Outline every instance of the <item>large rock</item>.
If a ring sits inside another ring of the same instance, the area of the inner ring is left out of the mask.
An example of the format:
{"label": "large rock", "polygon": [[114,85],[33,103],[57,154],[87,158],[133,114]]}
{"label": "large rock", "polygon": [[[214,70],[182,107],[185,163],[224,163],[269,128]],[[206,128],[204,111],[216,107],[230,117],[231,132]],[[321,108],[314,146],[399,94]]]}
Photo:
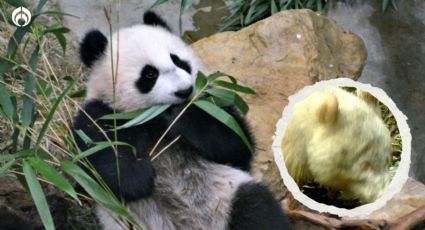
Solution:
{"label": "large rock", "polygon": [[409,178],[402,188],[402,190],[386,203],[384,207],[371,213],[369,217],[372,219],[396,220],[424,206],[425,206],[425,185],[415,180]]}
{"label": "large rock", "polygon": [[252,25],[237,32],[224,32],[205,38],[191,45],[202,60],[207,70],[211,72],[218,70],[234,76],[241,80],[244,84],[255,89],[258,95],[246,97],[251,109],[247,117],[253,128],[257,143],[257,157],[254,161],[253,174],[261,178],[268,183],[277,196],[281,196],[284,188],[280,175],[274,163],[271,146],[276,123],[281,116],[284,107],[288,101],[288,97],[307,85],[312,84],[320,80],[335,78],[342,76],[355,79],[360,75],[366,58],[366,52],[362,40],[354,34],[341,28],[331,19],[309,10],[292,10],[282,12]]}
{"label": "large rock", "polygon": [[[257,141],[256,158],[253,164],[252,173],[266,182],[278,198],[282,198],[286,192],[279,172],[274,162],[271,146],[276,123],[281,116],[283,108],[288,102],[288,97],[305,86],[321,80],[344,76],[353,79],[357,79],[361,73],[366,59],[366,53],[364,45],[360,38],[336,25],[333,20],[309,10],[293,10],[282,12],[239,31],[221,33],[205,38],[191,45],[202,60],[208,72],[213,72],[218,70],[234,76],[241,80],[244,84],[255,89],[258,95],[246,97],[251,109],[247,117],[251,124]],[[370,220],[380,220],[403,221],[402,217],[425,205],[425,186],[419,182],[409,179],[403,187],[402,191],[389,201],[386,206],[370,214]],[[308,228],[321,230],[323,226],[313,225]],[[297,224],[312,224],[309,222],[303,223],[297,220]],[[342,224],[344,220],[335,220],[333,221]],[[363,222],[368,223],[369,219]]]}

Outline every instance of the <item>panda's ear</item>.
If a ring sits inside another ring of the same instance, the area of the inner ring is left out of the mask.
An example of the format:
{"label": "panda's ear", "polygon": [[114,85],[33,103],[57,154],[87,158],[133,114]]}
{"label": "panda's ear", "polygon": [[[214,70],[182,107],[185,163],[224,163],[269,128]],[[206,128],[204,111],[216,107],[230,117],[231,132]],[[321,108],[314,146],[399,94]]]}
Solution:
{"label": "panda's ear", "polygon": [[170,28],[162,18],[152,11],[146,11],[143,18],[144,24],[154,26],[160,26],[171,32],[171,30]]}
{"label": "panda's ear", "polygon": [[108,43],[107,39],[101,32],[97,30],[94,30],[87,33],[80,44],[80,57],[82,61],[87,67],[91,67],[95,61],[99,59],[104,53],[105,50]]}
{"label": "panda's ear", "polygon": [[333,95],[324,95],[326,96],[321,96],[318,101],[318,104],[315,113],[318,119],[322,124],[326,124],[331,125],[335,123],[337,121],[339,113],[339,107],[337,98]]}
{"label": "panda's ear", "polygon": [[356,93],[357,97],[361,99],[367,103],[375,112],[377,114],[380,116],[381,116],[381,108],[379,102],[379,100],[373,96],[373,95],[366,91],[358,90],[357,88]]}

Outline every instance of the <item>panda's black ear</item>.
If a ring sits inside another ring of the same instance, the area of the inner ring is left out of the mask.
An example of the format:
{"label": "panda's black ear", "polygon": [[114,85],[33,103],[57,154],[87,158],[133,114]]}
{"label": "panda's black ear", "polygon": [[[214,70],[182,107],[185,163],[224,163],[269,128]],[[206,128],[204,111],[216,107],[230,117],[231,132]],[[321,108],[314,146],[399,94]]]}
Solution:
{"label": "panda's black ear", "polygon": [[95,61],[99,59],[103,54],[105,50],[108,43],[107,39],[101,32],[97,30],[94,30],[87,33],[80,44],[80,57],[82,61],[87,67],[91,67]]}
{"label": "panda's black ear", "polygon": [[168,30],[169,31],[171,31],[170,27],[169,27],[163,19],[155,13],[151,11],[146,11],[148,12],[145,12],[143,19],[144,20],[144,24],[149,25],[156,26],[160,26]]}

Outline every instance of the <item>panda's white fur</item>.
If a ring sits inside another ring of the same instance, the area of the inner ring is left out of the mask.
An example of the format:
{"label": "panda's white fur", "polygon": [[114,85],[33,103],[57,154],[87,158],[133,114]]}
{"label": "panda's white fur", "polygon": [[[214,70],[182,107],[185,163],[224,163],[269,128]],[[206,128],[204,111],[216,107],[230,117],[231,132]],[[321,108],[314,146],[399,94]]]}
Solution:
{"label": "panda's white fur", "polygon": [[[185,177],[192,173],[201,173],[201,171],[188,167],[183,174],[178,175],[171,169],[167,167],[174,165],[170,161],[168,165],[161,162],[164,171],[159,172],[158,176],[162,181],[156,183],[168,187],[159,189],[173,190],[182,195],[182,200],[172,205],[162,205],[158,201],[167,196],[172,196],[172,193],[158,194],[154,193],[152,198],[140,200],[129,205],[130,209],[143,230],[144,229],[225,229],[228,224],[229,217],[231,210],[230,206],[237,189],[242,183],[253,182],[253,178],[249,174],[227,166],[204,162],[202,172],[199,176],[204,178],[203,187],[194,188],[189,184],[184,183]],[[102,207],[98,206],[97,210],[97,214],[105,230],[110,230],[125,229],[115,216]],[[169,157],[161,157],[160,161],[174,160]],[[196,202],[203,201],[202,205]],[[185,197],[183,193],[189,193]]]}
{"label": "panda's white fur", "polygon": [[[123,198],[136,221],[143,229],[162,229],[166,230],[183,229],[210,229],[214,230],[229,229],[290,229],[290,225],[279,204],[268,189],[261,183],[248,174],[252,154],[247,147],[235,133],[215,119],[195,106],[191,106],[175,124],[158,149],[162,148],[176,138],[181,137],[157,158],[153,162],[148,155],[153,146],[185,104],[184,102],[192,96],[196,74],[202,68],[199,60],[190,48],[179,38],[168,31],[164,22],[154,13],[148,12],[145,16],[145,25],[138,25],[120,30],[112,36],[110,41],[98,31],[89,32],[81,43],[80,55],[83,61],[92,70],[87,87],[87,95],[84,107],[85,112],[79,112],[74,121],[74,130],[81,130],[94,141],[105,141],[104,133],[95,127],[101,127],[111,140],[115,136],[110,130],[112,121],[98,119],[112,112],[114,104],[117,112],[130,111],[165,103],[170,103],[175,105],[157,117],[139,126],[118,130],[118,140],[133,145],[137,150],[137,157],[126,146],[118,146],[118,159],[112,149],[105,149],[87,157],[105,182],[116,195]],[[127,223],[123,223],[106,209],[98,205],[97,213],[103,229],[128,229]],[[232,108],[223,108],[235,117],[252,144],[253,142],[246,121]],[[113,101],[111,54],[116,64],[113,68],[117,73],[115,103]],[[75,134],[77,144],[82,151],[91,147]],[[92,120],[96,121],[97,125],[93,125]]]}
{"label": "panda's white fur", "polygon": [[[110,89],[112,85],[112,69],[116,70],[116,108],[123,111],[126,111],[149,107],[155,104],[162,103],[180,103],[184,100],[174,97],[173,92],[186,88],[194,83],[196,73],[200,70],[201,66],[200,62],[191,49],[180,38],[161,27],[155,27],[141,24],[119,30],[118,32],[114,33],[111,40],[112,44],[112,53],[110,45],[108,45],[104,56],[94,64],[87,87],[87,101],[94,99],[101,99],[112,104],[113,91],[104,89]],[[140,95],[134,83],[139,77],[140,67],[142,63],[148,63],[157,67],[160,71],[160,77],[151,92],[147,95]],[[190,64],[192,68],[192,75],[174,65],[171,59],[163,57],[168,57],[170,53],[174,53],[182,59],[187,60]],[[113,59],[114,67],[112,68],[111,55]]]}
{"label": "panda's white fur", "polygon": [[389,167],[391,156],[391,140],[390,133],[380,116],[380,109],[375,98],[369,94],[362,92],[355,95],[337,87],[328,87],[328,88],[315,92],[295,105],[295,109],[284,135],[281,146],[288,172],[300,186],[309,182],[316,182],[323,186],[345,192],[344,197],[352,199],[357,198],[364,203],[373,202],[383,194],[390,181]]}

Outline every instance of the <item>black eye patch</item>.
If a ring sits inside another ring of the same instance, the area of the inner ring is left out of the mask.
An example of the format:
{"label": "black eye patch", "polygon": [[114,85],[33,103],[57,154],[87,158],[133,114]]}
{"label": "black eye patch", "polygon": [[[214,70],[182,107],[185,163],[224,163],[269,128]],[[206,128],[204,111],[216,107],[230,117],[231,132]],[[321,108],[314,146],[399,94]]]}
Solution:
{"label": "black eye patch", "polygon": [[151,91],[151,90],[154,86],[159,75],[159,73],[158,69],[153,66],[149,65],[145,65],[140,73],[140,76],[136,83],[136,87],[138,88],[141,93],[147,93]]}
{"label": "black eye patch", "polygon": [[191,74],[191,67],[188,62],[185,61],[180,59],[177,55],[173,54],[170,54],[170,56],[174,64],[178,67],[184,70],[190,74]]}

